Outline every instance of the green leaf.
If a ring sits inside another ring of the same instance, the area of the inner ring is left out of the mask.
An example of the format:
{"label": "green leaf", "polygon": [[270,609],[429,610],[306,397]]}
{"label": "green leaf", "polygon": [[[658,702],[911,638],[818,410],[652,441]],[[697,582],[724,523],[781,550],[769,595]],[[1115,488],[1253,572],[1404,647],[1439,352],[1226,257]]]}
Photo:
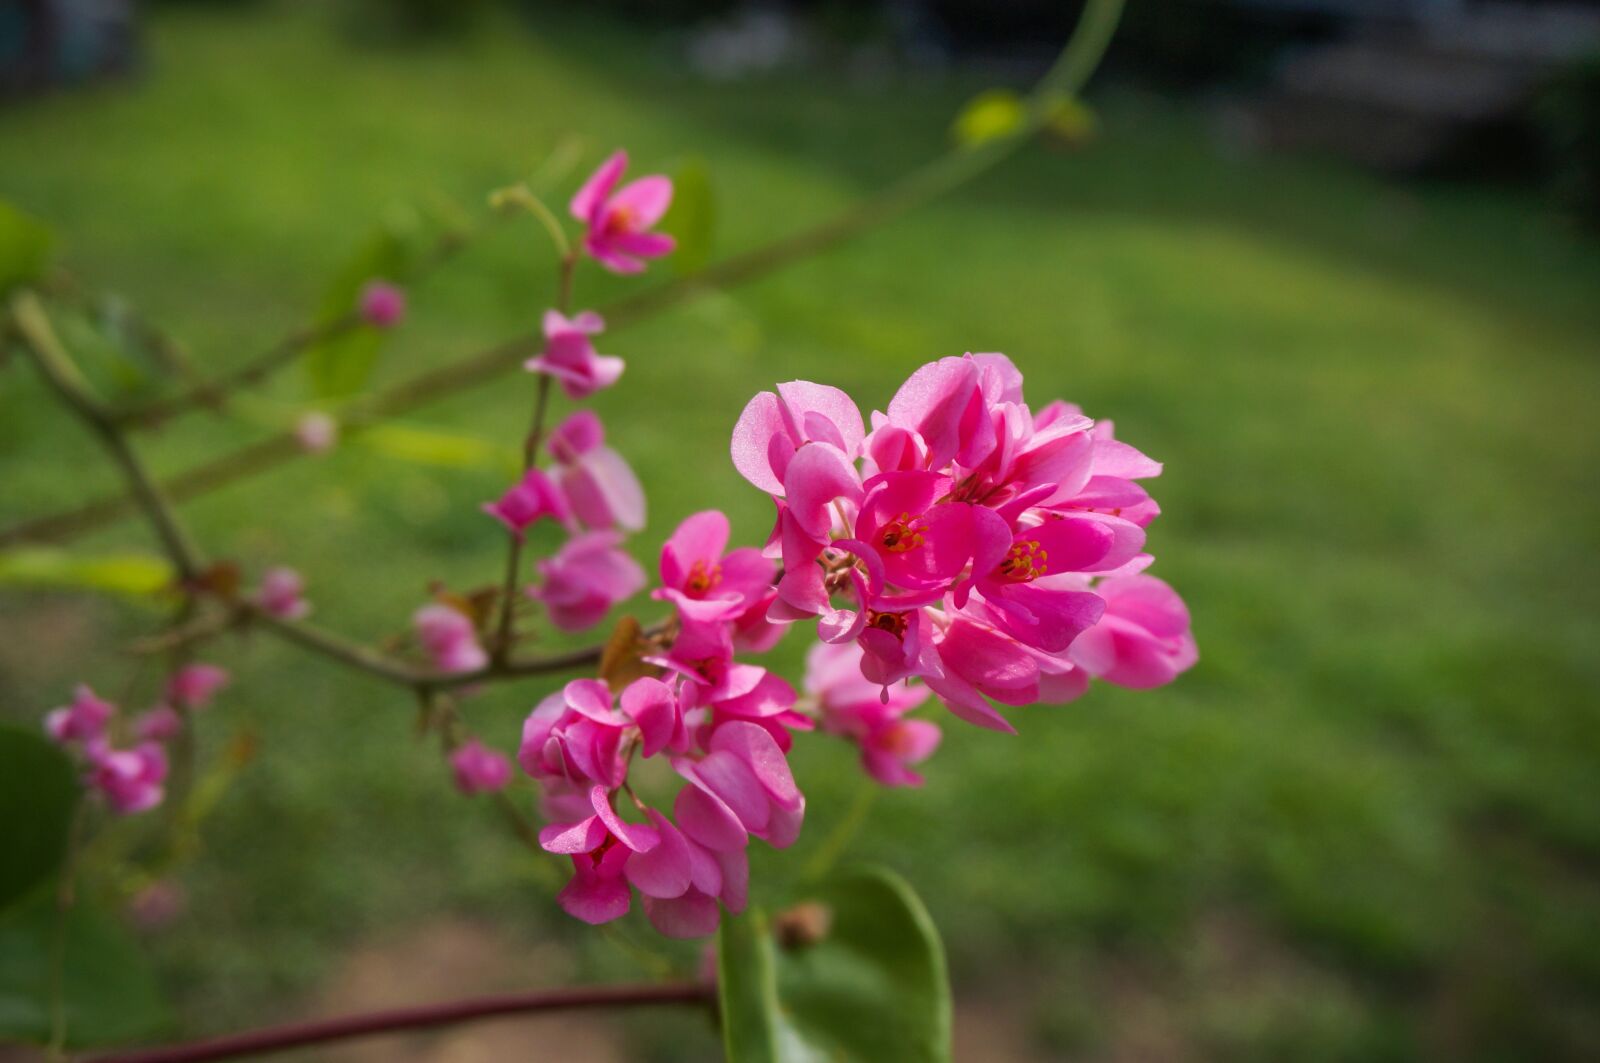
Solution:
{"label": "green leaf", "polygon": [[51,1039],[53,1023],[52,990],[59,983],[67,1048],[77,1048],[138,1040],[161,1034],[171,1026],[169,1016],[154,979],[139,950],[120,925],[81,898],[65,912],[58,911],[56,885],[51,881],[0,917],[0,1041],[17,1040],[46,1043]]}
{"label": "green leaf", "polygon": [[775,976],[774,947],[765,916],[760,909],[752,908],[738,918],[725,918],[718,932],[718,990],[725,1054],[730,1063],[776,1063],[783,1058],[778,1053],[778,1005]]}
{"label": "green leaf", "polygon": [[677,247],[669,260],[674,270],[681,275],[694,274],[703,269],[710,260],[715,226],[715,203],[708,166],[700,158],[690,158],[680,165],[673,175],[673,203],[659,227],[677,240]]}
{"label": "green leaf", "polygon": [[[893,1059],[900,1063],[946,1063],[950,1060],[951,1002],[943,946],[930,916],[906,881],[887,869],[872,868],[845,873],[826,882],[811,899],[831,917],[824,935],[817,941],[778,951],[778,995],[789,1026],[816,1059],[870,1061]],[[781,1057],[787,1063],[811,1057],[787,1054]]]}
{"label": "green leaf", "polygon": [[975,148],[993,140],[1013,135],[1021,129],[1026,117],[1026,106],[1022,98],[1012,90],[996,88],[984,91],[967,103],[958,114],[952,125],[952,135],[957,144],[966,148]]}
{"label": "green leaf", "polygon": [[378,424],[365,429],[352,440],[385,456],[419,464],[452,468],[516,468],[517,454],[512,448],[475,437],[399,424]]}
{"label": "green leaf", "polygon": [[[420,259],[419,227],[414,217],[403,212],[385,222],[356,251],[339,270],[322,298],[316,320],[323,325],[341,320],[356,309],[360,294],[367,283],[377,278],[404,285]],[[355,326],[308,347],[302,357],[314,394],[320,398],[340,398],[362,390],[369,378],[387,338],[387,332],[364,324]]]}
{"label": "green leaf", "polygon": [[0,911],[58,871],[66,852],[69,832],[80,790],[72,763],[60,749],[37,732],[9,726],[0,726],[0,823],[5,823],[5,858],[0,863]]}
{"label": "green leaf", "polygon": [[40,221],[0,199],[0,296],[14,288],[35,281],[49,264],[54,238],[52,231]]}
{"label": "green leaf", "polygon": [[925,908],[902,878],[884,869],[862,869],[836,876],[809,893],[803,904],[774,919],[783,947],[776,947],[763,914],[754,911],[739,919],[725,921],[719,936],[719,984],[727,1058],[738,1063],[871,1063],[892,1058],[897,1063],[950,1063],[951,1001],[943,947]]}
{"label": "green leaf", "polygon": [[0,552],[0,585],[91,590],[137,597],[158,595],[171,587],[175,577],[172,567],[165,559],[146,554],[118,554],[91,556],[74,555],[58,548],[40,547],[23,547]]}

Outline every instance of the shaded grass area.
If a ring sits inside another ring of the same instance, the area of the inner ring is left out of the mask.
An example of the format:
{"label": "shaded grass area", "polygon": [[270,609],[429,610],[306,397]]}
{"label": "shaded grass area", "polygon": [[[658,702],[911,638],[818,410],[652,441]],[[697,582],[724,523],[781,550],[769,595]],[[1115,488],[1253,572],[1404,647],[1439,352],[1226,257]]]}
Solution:
{"label": "shaded grass area", "polygon": [[[1108,1054],[1154,1023],[1189,1052],[1219,1058],[1582,1058],[1600,1052],[1600,697],[1596,388],[1600,383],[1600,252],[1553,227],[1519,196],[1489,189],[1393,189],[1328,164],[1234,157],[1214,149],[1196,115],[1126,93],[1109,99],[1103,141],[1083,153],[1033,149],[979,185],[834,254],[613,336],[603,348],[630,359],[624,382],[594,403],[652,494],[641,556],[687,512],[721,506],[750,542],[766,534],[768,506],[727,464],[727,432],[750,393],[796,376],[836,383],[872,409],[921,361],[969,349],[1011,353],[1037,402],[1064,395],[1167,464],[1151,546],[1193,608],[1202,664],[1172,688],[1148,695],[1099,688],[1075,706],[1017,711],[1020,740],[950,723],[923,791],[884,793],[849,855],[895,865],[925,894],[950,945],[963,998],[1017,1000],[1042,1054]],[[823,213],[941,148],[947,116],[978,83],[866,85],[825,77],[715,89],[685,80],[659,45],[615,28],[552,19],[451,47],[351,52],[302,13],[165,11],[152,23],[153,66],[143,83],[61,97],[0,115],[0,193],[60,226],[73,267],[169,323],[207,364],[230,365],[300,318],[375,216],[438,191],[468,203],[538,164],[566,132],[587,137],[587,161],[620,143],[652,169],[698,155],[715,175],[720,250],[743,248]],[[209,747],[248,728],[263,750],[205,829],[186,919],[151,945],[196,1031],[290,1014],[348,944],[451,911],[494,921],[512,944],[554,938],[574,949],[561,981],[632,970],[632,952],[559,917],[540,869],[496,832],[491,809],[455,798],[435,748],[414,742],[405,698],[264,641],[219,653],[240,681],[204,726]],[[401,629],[433,577],[463,587],[497,578],[502,542],[475,506],[501,487],[501,470],[419,468],[351,447],[187,507],[218,553],[302,567],[324,623],[375,638]],[[388,380],[532,326],[553,282],[537,229],[526,221],[497,233],[424,290],[379,375]],[[119,691],[130,669],[104,648],[155,616],[8,593],[0,685],[7,714],[31,719],[81,675]],[[27,516],[110,485],[87,442],[16,364],[0,375],[0,515]],[[796,854],[758,861],[757,889],[776,899],[794,881],[860,786],[847,750],[808,741],[796,757],[812,820]],[[425,423],[504,441],[521,433],[532,383],[512,379],[428,410]],[[172,469],[251,434],[203,415],[149,440],[153,461]],[[470,703],[471,724],[505,748],[543,688],[532,682]],[[579,301],[597,304],[627,285],[585,274]],[[145,541],[132,525],[97,537],[85,549]],[[792,671],[805,646],[798,631],[779,655]]]}

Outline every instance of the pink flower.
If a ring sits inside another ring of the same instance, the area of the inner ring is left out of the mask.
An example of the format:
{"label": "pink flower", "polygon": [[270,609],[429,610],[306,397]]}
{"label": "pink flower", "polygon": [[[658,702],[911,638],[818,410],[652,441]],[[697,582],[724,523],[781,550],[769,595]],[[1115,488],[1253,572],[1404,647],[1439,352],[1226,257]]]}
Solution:
{"label": "pink flower", "polygon": [[590,784],[604,784],[608,790],[622,785],[627,769],[622,750],[624,735],[632,720],[614,708],[612,694],[603,680],[583,679],[569,682],[564,689],[545,698],[525,720],[517,761],[527,774],[539,781],[562,781],[584,787]]}
{"label": "pink flower", "polygon": [[404,316],[406,308],[405,292],[399,287],[383,279],[374,279],[364,286],[359,297],[359,312],[362,320],[371,326],[380,329],[389,329],[400,323]]}
{"label": "pink flower", "polygon": [[617,452],[604,445],[604,430],[598,416],[589,410],[580,410],[563,421],[552,433],[549,448],[557,461],[559,482],[574,515],[590,529],[623,528],[634,532],[644,527],[646,512],[645,496],[637,478],[628,464]]}
{"label": "pink flower", "polygon": [[543,352],[523,363],[529,371],[549,374],[557,379],[569,398],[580,399],[614,384],[623,372],[624,364],[622,358],[597,354],[590,338],[604,330],[604,320],[592,311],[582,312],[569,319],[556,310],[547,310],[542,321],[546,343]]}
{"label": "pink flower", "polygon": [[172,705],[189,710],[197,710],[206,707],[215,694],[229,683],[230,677],[227,671],[217,666],[201,663],[195,663],[182,666],[169,680],[167,698]]}
{"label": "pink flower", "polygon": [[846,463],[856,458],[864,436],[863,420],[853,401],[839,389],[806,381],[793,381],[778,385],[777,392],[760,392],[744,408],[734,430],[731,447],[732,459],[737,470],[756,487],[776,497],[785,496],[785,477],[790,463],[807,443],[824,443],[834,448]]}
{"label": "pink flower", "polygon": [[328,414],[314,411],[303,414],[296,423],[294,430],[295,439],[301,448],[308,453],[323,453],[333,448],[337,441],[339,433],[338,422]]}
{"label": "pink flower", "polygon": [[449,757],[456,787],[462,793],[468,795],[495,792],[504,788],[510,782],[511,768],[509,759],[503,754],[487,747],[479,740],[475,738],[462,744]]}
{"label": "pink flower", "polygon": [[103,795],[113,811],[120,815],[134,814],[156,807],[164,797],[163,785],[168,771],[167,759],[161,746],[154,742],[145,742],[131,750],[118,750],[102,747],[90,750],[88,784]]}
{"label": "pink flower", "polygon": [[114,705],[99,698],[87,684],[80,684],[75,688],[72,701],[67,706],[55,709],[47,714],[44,724],[47,734],[58,743],[93,743],[103,738],[107,725],[117,709]]}
{"label": "pink flower", "polygon": [[891,786],[916,786],[924,780],[909,767],[929,758],[937,747],[941,737],[939,726],[927,721],[904,719],[904,715],[925,701],[932,692],[925,686],[914,687],[902,682],[886,688],[862,676],[860,646],[852,643],[831,644],[818,642],[808,651],[805,690],[817,698],[825,731],[850,738],[860,746],[863,766],[876,781]]}
{"label": "pink flower", "polygon": [[1162,580],[1145,574],[1111,577],[1099,582],[1094,591],[1106,601],[1104,617],[1072,644],[1070,659],[1092,676],[1122,686],[1139,689],[1165,685],[1196,662],[1198,655],[1186,606],[1174,590]]}
{"label": "pink flower", "polygon": [[514,535],[521,538],[527,527],[548,516],[566,525],[571,519],[566,499],[559,488],[544,472],[532,467],[496,501],[482,505],[482,510],[500,521]]}
{"label": "pink flower", "polygon": [[307,616],[311,610],[310,603],[303,598],[303,579],[295,569],[283,566],[270,568],[263,574],[257,594],[257,602],[268,614],[281,619],[295,620]]}
{"label": "pink flower", "polygon": [[526,589],[530,597],[543,602],[556,626],[566,631],[584,630],[597,624],[613,605],[637,593],[647,583],[644,571],[627,553],[620,549],[621,536],[613,531],[593,531],[574,536],[552,557],[540,560],[537,566],[544,582]]}
{"label": "pink flower", "polygon": [[183,728],[183,718],[172,706],[165,704],[158,704],[147,711],[134,721],[134,732],[137,738],[143,741],[165,742],[176,736]]}
{"label": "pink flower", "polygon": [[709,510],[686,517],[663,546],[660,561],[661,588],[651,596],[674,602],[682,613],[703,620],[733,619],[772,588],[775,564],[756,548],[746,547],[724,554],[730,532],[728,519],[721,511]]}
{"label": "pink flower", "polygon": [[443,603],[435,603],[420,608],[413,616],[413,625],[424,650],[440,670],[451,673],[471,672],[483,667],[488,663],[488,655],[479,643],[471,619],[461,612]]}
{"label": "pink flower", "polygon": [[665,214],[671,202],[673,189],[671,179],[660,175],[645,176],[613,192],[628,163],[626,151],[618,151],[599,167],[570,202],[571,215],[586,226],[583,242],[584,250],[600,264],[612,272],[626,274],[642,272],[645,259],[663,256],[675,249],[675,240],[671,236],[650,231]]}
{"label": "pink flower", "polygon": [[606,786],[594,785],[588,793],[594,814],[573,823],[549,825],[540,831],[540,846],[549,852],[570,855],[573,859],[574,877],[556,898],[570,915],[590,924],[600,924],[624,916],[630,908],[632,895],[624,872],[631,856],[653,850],[660,842],[660,836],[653,827],[625,822],[614,811]]}

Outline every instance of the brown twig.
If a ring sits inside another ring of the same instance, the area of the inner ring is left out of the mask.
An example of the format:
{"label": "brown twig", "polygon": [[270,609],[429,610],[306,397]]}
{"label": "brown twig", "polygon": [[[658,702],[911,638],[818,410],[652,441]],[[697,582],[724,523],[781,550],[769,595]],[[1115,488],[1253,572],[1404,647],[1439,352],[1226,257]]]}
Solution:
{"label": "brown twig", "polygon": [[489,1018],[554,1011],[666,1005],[715,1006],[716,993],[712,985],[692,983],[664,983],[578,987],[496,995],[385,1010],[267,1028],[171,1046],[108,1053],[90,1058],[84,1063],[194,1063],[252,1055],[367,1036],[431,1028]]}

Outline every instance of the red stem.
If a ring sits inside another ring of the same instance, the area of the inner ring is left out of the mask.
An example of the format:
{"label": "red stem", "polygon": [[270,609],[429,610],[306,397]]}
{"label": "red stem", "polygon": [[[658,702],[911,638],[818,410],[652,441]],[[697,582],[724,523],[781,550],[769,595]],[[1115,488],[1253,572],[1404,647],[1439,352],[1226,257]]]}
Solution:
{"label": "red stem", "polygon": [[91,1058],[84,1063],[194,1063],[257,1054],[378,1034],[429,1028],[491,1017],[547,1011],[667,1004],[712,1004],[716,996],[713,987],[703,984],[669,983],[577,987],[498,995],[401,1008],[272,1027],[170,1046],[109,1053]]}

